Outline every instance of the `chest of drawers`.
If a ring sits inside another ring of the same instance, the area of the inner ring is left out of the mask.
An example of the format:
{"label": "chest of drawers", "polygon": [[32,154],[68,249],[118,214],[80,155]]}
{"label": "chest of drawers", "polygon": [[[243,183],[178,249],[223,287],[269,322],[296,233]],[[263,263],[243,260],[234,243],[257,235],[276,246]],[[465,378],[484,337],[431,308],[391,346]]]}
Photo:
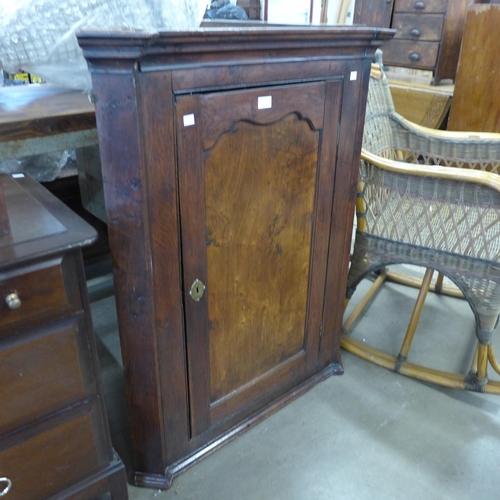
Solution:
{"label": "chest of drawers", "polygon": [[106,495],[115,500],[127,499],[127,490],[123,465],[113,452],[109,435],[81,256],[81,246],[90,243],[95,237],[95,230],[80,219],[36,182],[18,173],[19,178],[0,176],[4,215],[9,224],[0,241],[0,451],[0,492],[6,500],[79,499],[92,499]]}
{"label": "chest of drawers", "polygon": [[434,83],[438,84],[443,79],[455,79],[467,5],[473,3],[472,0],[360,0],[356,2],[354,22],[378,26],[389,26],[397,30],[395,37],[382,47],[384,54],[384,63],[388,66],[398,66],[433,71]]}

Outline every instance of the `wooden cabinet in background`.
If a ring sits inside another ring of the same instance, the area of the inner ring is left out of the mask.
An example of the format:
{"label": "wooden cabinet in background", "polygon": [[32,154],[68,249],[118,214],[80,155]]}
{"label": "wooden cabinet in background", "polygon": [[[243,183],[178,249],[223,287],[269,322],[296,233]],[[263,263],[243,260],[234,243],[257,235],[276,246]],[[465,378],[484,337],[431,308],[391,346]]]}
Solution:
{"label": "wooden cabinet in background", "polygon": [[455,79],[467,7],[474,0],[356,0],[354,16],[354,23],[395,28],[397,31],[395,37],[383,47],[385,65],[405,67],[433,71],[433,84],[438,84],[444,79]]}
{"label": "wooden cabinet in background", "polygon": [[8,216],[10,231],[0,237],[0,493],[8,500],[70,499],[89,500],[108,494],[114,500],[128,499],[123,463],[114,455],[111,446],[101,384],[81,254],[81,246],[90,243],[96,236],[95,230],[75,215],[64,205],[36,182],[22,174],[0,176],[4,202],[0,208]]}
{"label": "wooden cabinet in background", "polygon": [[447,129],[455,131],[500,132],[500,95],[498,91],[500,58],[498,36],[494,34],[500,25],[500,5],[483,5],[473,5],[468,10],[453,99]]}
{"label": "wooden cabinet in background", "polygon": [[114,265],[117,308],[132,427],[137,485],[168,488],[173,476],[330,375],[342,372],[339,348],[356,185],[370,65],[374,50],[393,33],[389,30],[366,28],[269,28],[208,29],[189,33],[89,33],[78,36],[92,73],[99,136],[108,227]]}

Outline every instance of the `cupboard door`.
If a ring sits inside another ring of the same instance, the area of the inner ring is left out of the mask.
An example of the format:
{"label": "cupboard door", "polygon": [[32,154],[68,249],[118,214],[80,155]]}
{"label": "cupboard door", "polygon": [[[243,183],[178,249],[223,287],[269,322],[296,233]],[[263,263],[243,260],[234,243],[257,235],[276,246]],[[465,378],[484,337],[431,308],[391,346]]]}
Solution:
{"label": "cupboard door", "polygon": [[284,392],[316,371],[319,360],[322,315],[331,213],[337,130],[340,114],[341,80],[176,97],[176,106],[183,271],[191,435],[196,436],[237,412],[257,410],[266,403],[266,397]]}

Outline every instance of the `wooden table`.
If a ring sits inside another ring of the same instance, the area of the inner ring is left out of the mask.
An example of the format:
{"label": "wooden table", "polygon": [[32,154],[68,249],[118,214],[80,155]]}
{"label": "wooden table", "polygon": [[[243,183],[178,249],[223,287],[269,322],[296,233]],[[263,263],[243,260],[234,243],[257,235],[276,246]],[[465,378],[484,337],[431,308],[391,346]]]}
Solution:
{"label": "wooden table", "polygon": [[[0,161],[69,150],[76,150],[77,168],[64,175],[78,175],[82,206],[105,223],[103,193],[94,105],[89,99],[88,95],[76,90],[68,89],[49,84],[33,84],[29,85],[0,87]],[[36,179],[36,172],[31,173]]]}
{"label": "wooden table", "polygon": [[65,89],[49,84],[30,84],[32,85],[10,86],[0,88],[0,160],[10,159],[97,145],[98,141],[95,120],[94,105],[89,101],[88,96],[78,91]]}

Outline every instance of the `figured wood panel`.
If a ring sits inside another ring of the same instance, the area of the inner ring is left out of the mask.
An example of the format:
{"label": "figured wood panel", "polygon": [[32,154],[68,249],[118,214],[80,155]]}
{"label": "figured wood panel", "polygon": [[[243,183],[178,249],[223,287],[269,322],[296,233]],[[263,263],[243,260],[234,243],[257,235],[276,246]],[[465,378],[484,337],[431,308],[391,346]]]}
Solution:
{"label": "figured wood panel", "polygon": [[498,90],[498,70],[500,63],[500,57],[498,37],[494,36],[500,25],[500,6],[483,4],[470,6],[467,16],[454,93],[447,126],[448,130],[467,131],[500,132],[500,96]]}
{"label": "figured wood panel", "polygon": [[64,324],[51,325],[39,336],[11,346],[4,344],[0,347],[0,401],[0,431],[5,431],[44,416],[51,412],[84,398],[90,392],[81,374],[82,368],[76,339],[77,329],[83,329],[82,316],[77,316],[77,322],[73,319],[70,325]]}
{"label": "figured wood panel", "polygon": [[272,125],[262,126],[239,122],[234,131],[221,137],[213,149],[205,156],[205,184],[210,361],[211,400],[215,401],[240,387],[286,360],[303,349],[311,250],[312,222],[318,154],[319,133],[311,130],[310,125],[293,114]]}

